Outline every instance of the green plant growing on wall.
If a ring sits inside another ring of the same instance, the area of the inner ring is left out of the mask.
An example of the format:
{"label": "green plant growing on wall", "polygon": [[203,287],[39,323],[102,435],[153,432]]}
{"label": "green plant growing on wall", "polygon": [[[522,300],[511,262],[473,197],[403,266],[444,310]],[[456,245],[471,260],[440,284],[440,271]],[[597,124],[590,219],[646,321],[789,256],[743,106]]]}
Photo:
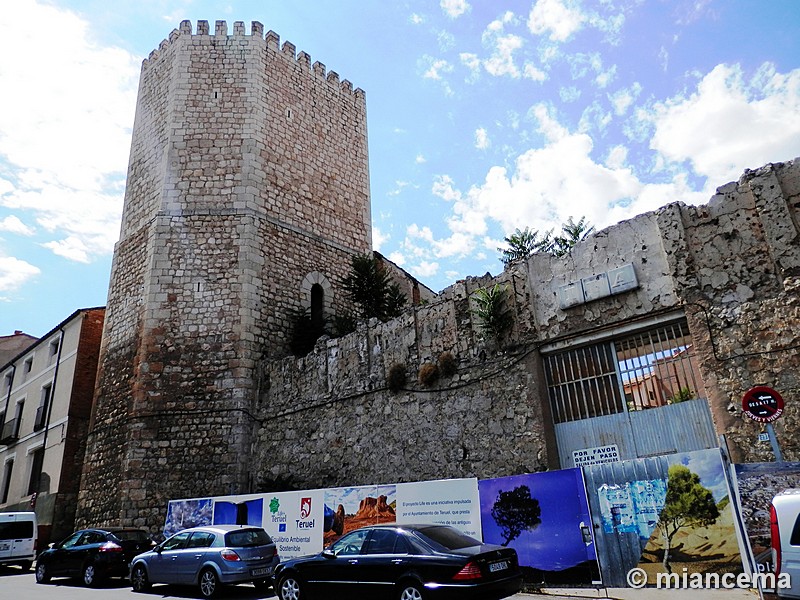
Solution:
{"label": "green plant growing on wall", "polygon": [[[544,240],[540,240],[538,231],[526,227],[521,230],[518,227],[511,235],[504,238],[506,244],[506,248],[500,247],[496,248],[501,252],[501,261],[507,265],[514,261],[527,258],[537,251],[541,251],[541,245]],[[549,231],[547,235],[549,238]]]}
{"label": "green plant growing on wall", "polygon": [[437,361],[440,373],[444,377],[452,377],[457,371],[457,363],[452,353],[446,351],[439,354]]}
{"label": "green plant growing on wall", "polygon": [[712,525],[720,515],[719,509],[714,500],[712,492],[701,484],[699,476],[687,467],[681,464],[670,465],[668,472],[667,489],[664,508],[661,512],[658,523],[662,530],[664,542],[663,568],[668,573],[672,572],[669,560],[669,554],[675,534],[682,528],[690,526],[694,527]]}
{"label": "green plant growing on wall", "polygon": [[674,404],[682,402],[693,399],[695,395],[694,391],[690,387],[686,386],[688,387],[683,387],[670,398],[669,403]]}
{"label": "green plant growing on wall", "polygon": [[387,375],[387,386],[391,391],[396,392],[402,389],[406,382],[406,368],[404,364],[396,363],[391,366]]}
{"label": "green plant growing on wall", "polygon": [[438,379],[440,374],[439,367],[435,364],[426,361],[420,368],[418,375],[418,379],[421,384],[427,387],[432,387]]}
{"label": "green plant growing on wall", "polygon": [[530,489],[527,485],[521,485],[510,491],[500,491],[491,509],[491,515],[499,527],[504,538],[502,545],[506,546],[524,531],[533,531],[541,522],[541,509],[539,501],[531,496]]}
{"label": "green plant growing on wall", "polygon": [[349,298],[356,307],[360,318],[368,319],[373,317],[385,321],[399,315],[408,300],[397,283],[391,281],[391,277],[374,256],[367,254],[365,255],[354,255],[351,260],[351,272],[343,281],[344,288]]}
{"label": "green plant growing on wall", "polygon": [[527,227],[521,230],[517,228],[513,234],[504,238],[506,246],[497,248],[501,253],[500,259],[506,266],[514,261],[527,258],[536,253],[546,253],[558,257],[566,255],[578,243],[594,232],[594,227],[589,225],[584,216],[576,223],[570,216],[567,221],[562,224],[561,234],[553,236],[553,231],[549,230],[541,236],[539,230],[532,230]]}
{"label": "green plant growing on wall", "polygon": [[507,285],[496,284],[492,286],[476,290],[472,296],[473,306],[472,312],[478,320],[481,329],[498,343],[506,331],[511,327],[513,320],[511,311],[506,308]]}

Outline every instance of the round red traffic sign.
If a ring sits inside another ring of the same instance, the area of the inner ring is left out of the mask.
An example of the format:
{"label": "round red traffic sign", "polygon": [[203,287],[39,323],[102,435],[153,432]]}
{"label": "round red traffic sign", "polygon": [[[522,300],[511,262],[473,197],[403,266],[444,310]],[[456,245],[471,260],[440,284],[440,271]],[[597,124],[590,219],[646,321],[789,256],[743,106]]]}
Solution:
{"label": "round red traffic sign", "polygon": [[784,401],[778,392],[766,386],[757,386],[747,391],[742,398],[742,407],[745,415],[758,422],[765,423],[769,423],[777,419],[782,415],[784,408]]}

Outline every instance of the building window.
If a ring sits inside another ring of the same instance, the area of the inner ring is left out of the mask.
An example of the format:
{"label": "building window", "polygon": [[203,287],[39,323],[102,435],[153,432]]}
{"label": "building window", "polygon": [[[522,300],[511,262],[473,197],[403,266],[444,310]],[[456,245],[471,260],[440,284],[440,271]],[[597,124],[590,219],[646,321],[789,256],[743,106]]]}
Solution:
{"label": "building window", "polygon": [[12,384],[13,380],[13,372],[9,372],[4,375],[3,390],[3,396],[7,396],[11,389]]}
{"label": "building window", "polygon": [[34,431],[38,431],[45,427],[47,416],[51,400],[52,390],[52,384],[46,384],[42,389],[40,404],[37,410],[34,426]]}
{"label": "building window", "polygon": [[8,501],[8,497],[11,481],[12,471],[13,473],[14,459],[6,460],[3,471],[2,488],[2,492],[0,495],[0,504],[4,504]]}
{"label": "building window", "polygon": [[49,347],[48,364],[51,365],[56,361],[58,354],[60,344],[60,340],[57,339],[50,342]]}
{"label": "building window", "polygon": [[25,360],[23,364],[22,375],[22,381],[26,381],[28,377],[32,370],[33,357],[30,357]]}
{"label": "building window", "polygon": [[681,320],[633,334],[544,356],[545,373],[554,422],[559,423],[618,413],[628,410],[639,410],[667,405],[690,399],[705,397],[705,389],[697,367],[693,345],[686,321]]}
{"label": "building window", "polygon": [[27,495],[31,495],[38,492],[42,473],[44,456],[44,447],[40,447],[31,453],[31,472]]}

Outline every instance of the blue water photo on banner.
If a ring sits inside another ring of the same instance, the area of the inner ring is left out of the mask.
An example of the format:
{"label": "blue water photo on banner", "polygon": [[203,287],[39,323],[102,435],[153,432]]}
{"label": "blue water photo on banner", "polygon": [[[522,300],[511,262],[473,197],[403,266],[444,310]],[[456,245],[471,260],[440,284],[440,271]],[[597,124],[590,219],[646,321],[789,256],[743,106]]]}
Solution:
{"label": "blue water photo on banner", "polygon": [[212,524],[213,499],[209,498],[197,499],[179,500],[169,501],[163,536],[168,537],[184,529],[199,526]]}
{"label": "blue water photo on banner", "polygon": [[521,566],[526,573],[526,581],[554,584],[589,584],[600,579],[596,551],[591,530],[592,524],[581,469],[570,469],[478,481],[481,509],[481,519],[484,542],[511,547],[517,551]]}
{"label": "blue water photo on banner", "polygon": [[248,525],[261,527],[263,519],[263,498],[260,498],[251,500],[239,502],[223,501],[216,501],[214,505],[214,511],[213,524],[222,524]]}

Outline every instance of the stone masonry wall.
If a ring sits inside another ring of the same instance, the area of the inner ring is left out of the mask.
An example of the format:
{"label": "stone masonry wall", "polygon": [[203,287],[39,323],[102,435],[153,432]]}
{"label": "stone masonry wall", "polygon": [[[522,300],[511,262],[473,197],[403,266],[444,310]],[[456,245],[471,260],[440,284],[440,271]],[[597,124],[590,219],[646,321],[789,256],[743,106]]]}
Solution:
{"label": "stone masonry wall", "polygon": [[[561,259],[540,255],[510,266],[499,277],[469,278],[445,290],[430,304],[407,310],[401,317],[385,324],[374,322],[345,338],[320,342],[309,357],[265,362],[262,423],[255,446],[257,487],[264,490],[392,482],[468,476],[490,477],[534,471],[558,465],[539,348],[602,332],[612,327],[636,324],[656,315],[685,312],[693,336],[715,426],[738,460],[772,460],[769,444],[754,442],[759,426],[742,416],[741,395],[753,385],[769,385],[784,393],[788,412],[775,426],[786,457],[796,460],[800,452],[797,403],[800,318],[800,252],[796,224],[800,202],[800,162],[794,161],[746,173],[740,182],[723,186],[707,206],[690,207],[677,203],[598,232]],[[478,288],[496,284],[508,285],[515,326],[499,348],[484,339],[470,310],[469,297]],[[632,263],[640,286],[635,290],[565,309],[559,307],[557,292],[561,285]],[[441,351],[451,352],[458,360],[458,373],[427,388],[415,379],[422,363],[435,361]],[[393,364],[405,365],[409,381],[396,393],[387,389],[388,372]]]}

